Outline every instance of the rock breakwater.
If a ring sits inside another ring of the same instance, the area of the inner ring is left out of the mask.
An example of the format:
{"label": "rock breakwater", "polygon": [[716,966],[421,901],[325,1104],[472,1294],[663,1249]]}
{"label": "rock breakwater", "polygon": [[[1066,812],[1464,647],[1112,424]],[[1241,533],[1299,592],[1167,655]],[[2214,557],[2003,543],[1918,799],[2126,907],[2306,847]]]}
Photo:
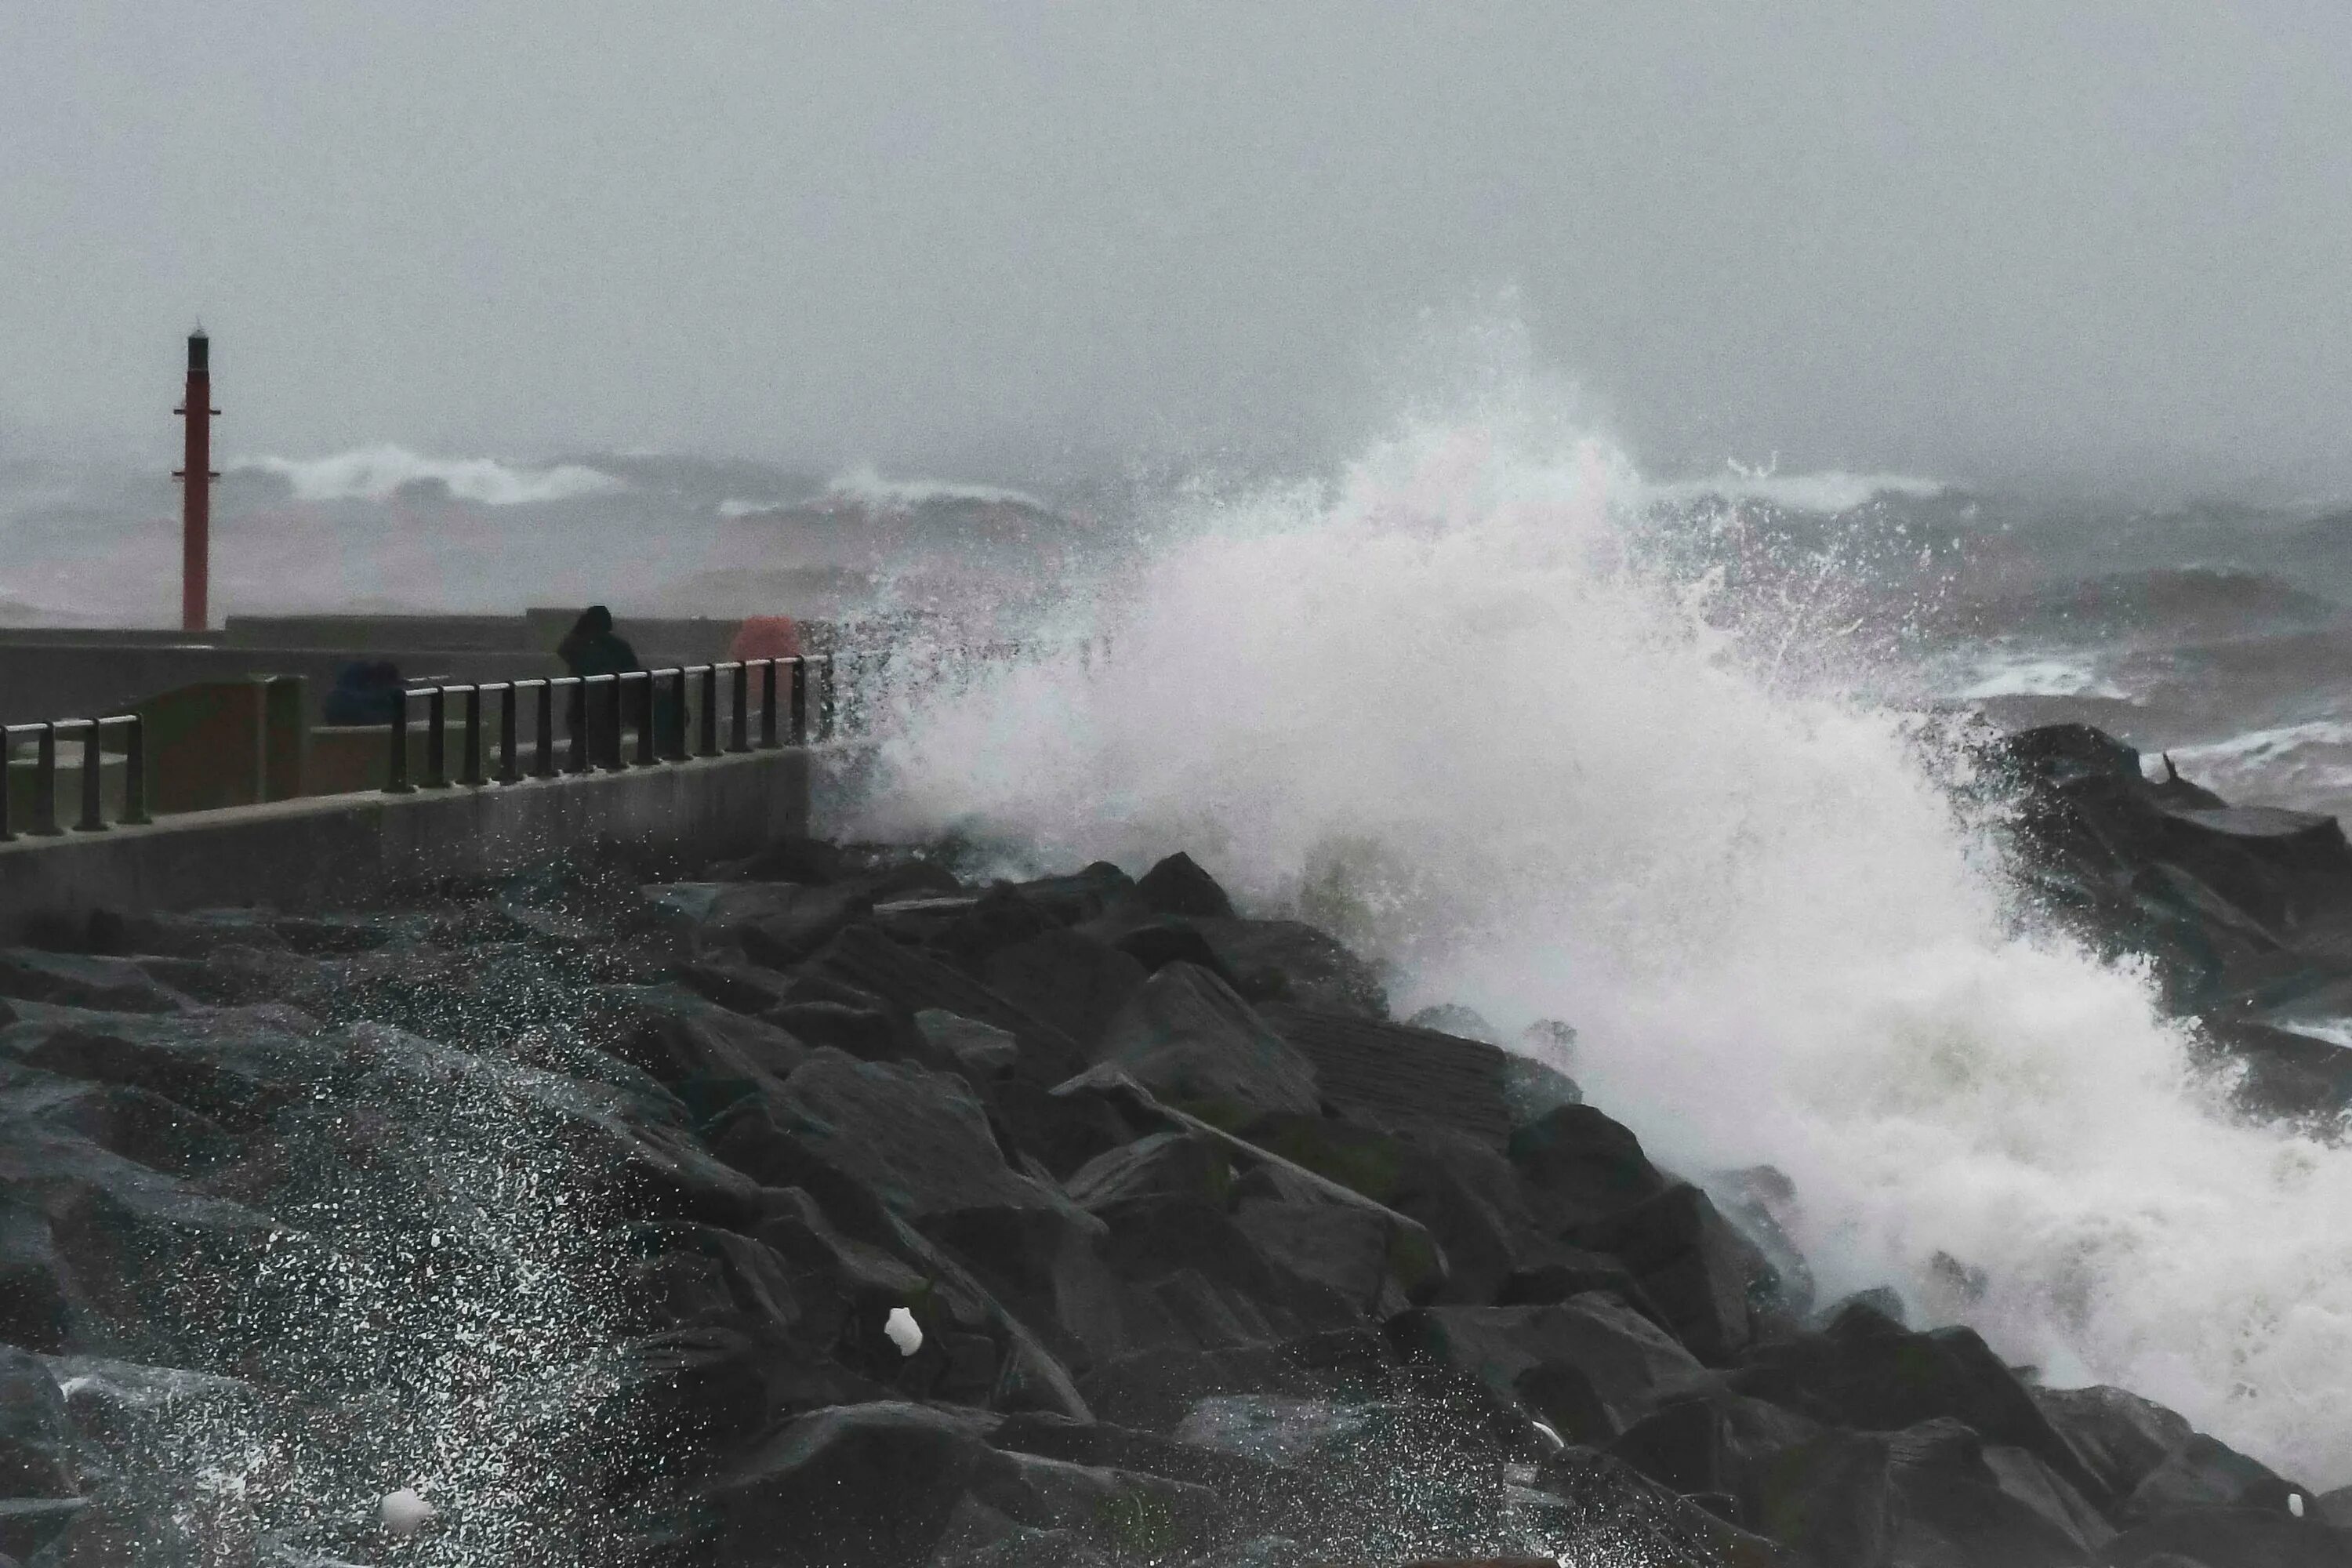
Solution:
{"label": "rock breakwater", "polygon": [[[1966,1328],[1910,1325],[1892,1291],[1822,1301],[1774,1215],[1791,1196],[1777,1172],[1670,1172],[1545,1058],[1563,1025],[1505,1049],[1458,1011],[1391,1019],[1378,970],[1311,925],[1249,917],[1189,858],[1014,882],[967,883],[950,853],[793,841],[688,878],[613,856],[557,873],[442,887],[364,912],[110,913],[0,959],[0,1556],[45,1568],[101,1563],[869,1564],[1385,1563],[1444,1555],[1662,1564],[2336,1565],[2352,1554],[2352,1498],[2315,1495],[2125,1389],[2043,1387]],[[2350,1100],[2338,1048],[2283,1025],[2352,980],[2352,856],[2328,823],[2230,809],[2087,731],[2021,736],[1996,757],[2036,897],[2099,942],[2151,953],[2252,1113],[2323,1123]]]}

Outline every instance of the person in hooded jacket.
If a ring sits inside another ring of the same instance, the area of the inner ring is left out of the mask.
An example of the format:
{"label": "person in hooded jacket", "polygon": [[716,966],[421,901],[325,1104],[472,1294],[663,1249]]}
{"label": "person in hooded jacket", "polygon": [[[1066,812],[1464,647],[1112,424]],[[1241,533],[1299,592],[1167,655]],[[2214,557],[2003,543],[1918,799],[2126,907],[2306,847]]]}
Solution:
{"label": "person in hooded jacket", "polygon": [[[594,605],[583,611],[556,649],[569,674],[577,677],[614,675],[644,668],[632,646],[616,633],[612,614],[605,605]],[[568,702],[568,722],[573,736],[583,736],[587,718],[584,688],[572,688]]]}

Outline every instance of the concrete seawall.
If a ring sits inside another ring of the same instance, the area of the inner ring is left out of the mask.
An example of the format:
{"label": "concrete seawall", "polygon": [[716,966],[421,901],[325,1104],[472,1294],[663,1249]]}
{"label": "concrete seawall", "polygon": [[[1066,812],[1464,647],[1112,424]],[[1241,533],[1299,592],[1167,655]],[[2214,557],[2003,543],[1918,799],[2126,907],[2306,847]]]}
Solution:
{"label": "concrete seawall", "polygon": [[639,769],[470,788],[316,797],[183,816],[145,826],[0,843],[0,942],[17,942],[47,922],[79,922],[99,907],[180,910],[213,906],[269,904],[288,909],[362,904],[396,884],[460,872],[502,870],[559,858],[602,839],[620,839],[685,864],[747,853],[779,836],[811,830],[812,778],[843,760],[818,747],[749,752]]}

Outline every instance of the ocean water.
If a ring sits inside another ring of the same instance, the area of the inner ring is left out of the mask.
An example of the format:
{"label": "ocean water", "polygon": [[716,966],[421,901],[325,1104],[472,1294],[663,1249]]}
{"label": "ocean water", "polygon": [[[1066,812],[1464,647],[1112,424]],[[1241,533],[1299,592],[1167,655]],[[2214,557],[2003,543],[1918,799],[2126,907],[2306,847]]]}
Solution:
{"label": "ocean water", "polygon": [[[365,447],[323,457],[231,458],[219,501],[219,595],[229,612],[399,607],[499,610],[604,598],[626,613],[921,613],[930,677],[895,700],[867,832],[967,835],[1043,865],[1190,850],[1252,904],[1329,923],[1386,965],[1400,1008],[1456,1001],[1508,1028],[1549,1016],[1578,1027],[1570,1071],[1669,1163],[1696,1177],[1769,1163],[1796,1184],[1788,1224],[1828,1292],[1891,1283],[1929,1321],[1966,1321],[2053,1383],[2115,1382],[2157,1398],[2312,1486],[2352,1482],[2352,1151],[2230,1116],[2132,968],[2104,965],[2019,919],[1989,836],[1958,807],[1937,715],[1965,708],[2009,723],[2088,719],[2237,800],[2340,811],[2352,799],[2352,524],[2320,508],[2162,510],[1982,492],[1919,476],[1739,470],[1654,480],[1607,443],[1507,397],[1408,426],[1339,467],[1283,482],[1195,483],[1115,500],[1054,491],[647,455],[563,455],[535,461]],[[161,624],[175,599],[170,489],[117,461],[0,462],[0,618]],[[1015,634],[1039,651],[1014,661],[963,662],[959,647]]]}
{"label": "ocean water", "polygon": [[1052,863],[1189,850],[1253,904],[1330,922],[1389,966],[1397,1005],[1463,1002],[1507,1028],[1553,1016],[1580,1031],[1568,1069],[1670,1164],[1695,1176],[1769,1163],[1795,1182],[1789,1224],[1829,1292],[1890,1283],[1928,1321],[1966,1321],[2053,1383],[2114,1382],[2143,1392],[2312,1485],[2352,1481],[2352,1150],[2233,1119],[2195,1078],[2142,973],[2101,963],[2015,917],[1987,837],[1953,803],[1950,755],[1919,715],[2010,657],[2024,700],[2133,701],[2049,689],[2132,689],[2134,641],[2049,636],[2015,619],[1983,637],[1966,552],[1947,537],[1956,502],[1922,487],[1832,516],[1794,516],[1775,500],[1650,487],[1621,454],[1504,411],[1428,424],[1371,447],[1338,477],[1179,504],[1130,569],[1070,599],[1054,632],[1089,653],[979,668],[923,687],[886,726],[884,787],[864,826],[879,834],[953,831]]}

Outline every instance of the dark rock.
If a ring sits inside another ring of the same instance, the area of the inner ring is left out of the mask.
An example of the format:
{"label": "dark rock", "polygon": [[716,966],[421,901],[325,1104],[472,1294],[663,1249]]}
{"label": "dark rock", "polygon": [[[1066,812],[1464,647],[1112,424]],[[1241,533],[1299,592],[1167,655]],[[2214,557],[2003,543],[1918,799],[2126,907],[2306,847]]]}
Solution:
{"label": "dark rock", "polygon": [[781,1082],[806,1058],[807,1048],[795,1036],[773,1024],[751,1017],[677,984],[649,987],[612,987],[601,993],[613,1054],[673,1088],[690,1083],[752,1086]]}
{"label": "dark rock", "polygon": [[931,1052],[955,1063],[970,1082],[977,1083],[1010,1078],[1017,1069],[1019,1056],[1018,1042],[1010,1032],[942,1010],[929,1009],[916,1014],[915,1022]]}
{"label": "dark rock", "polygon": [[828,1565],[853,1563],[887,1568],[922,1564],[946,1531],[955,1508],[992,1456],[972,1426],[947,1415],[908,1404],[877,1403],[815,1411],[790,1421],[710,1483],[704,1495],[715,1524],[701,1545],[702,1561],[721,1564]]}
{"label": "dark rock", "polygon": [[60,1132],[83,1138],[103,1149],[153,1170],[185,1178],[195,1177],[235,1158],[242,1151],[243,1142],[209,1118],[149,1090],[127,1085],[79,1082],[10,1068],[0,1069],[0,1094],[12,1100],[14,1109]]}
{"label": "dark rock", "polygon": [[2311,1506],[2312,1516],[2340,1530],[2352,1531],[2352,1485],[2326,1493],[2313,1500]]}
{"label": "dark rock", "polygon": [[80,1492],[76,1436],[63,1394],[43,1361],[12,1346],[0,1344],[0,1498],[68,1498]]}
{"label": "dark rock", "polygon": [[1506,1056],[1501,1073],[1504,1103],[1513,1127],[1531,1122],[1558,1109],[1584,1103],[1580,1087],[1570,1078],[1532,1058],[1513,1053]]}
{"label": "dark rock", "polygon": [[1001,950],[1051,931],[1066,929],[1066,923],[1038,903],[1009,885],[990,888],[946,925],[935,944],[972,973],[981,973],[990,957]]}
{"label": "dark rock", "polygon": [[1505,1096],[1507,1054],[1492,1045],[1354,1015],[1276,1005],[1263,1010],[1267,1021],[1314,1064],[1324,1096],[1339,1110],[1379,1126],[1397,1128],[1443,1127],[1497,1148],[1504,1146],[1513,1124]]}
{"label": "dark rock", "polygon": [[1407,1357],[1445,1364],[1480,1379],[1505,1403],[1521,1405],[1570,1442],[1609,1442],[1672,1399],[1714,1386],[1714,1376],[1675,1342],[1622,1303],[1596,1294],[1549,1306],[1424,1309],[1402,1315],[1389,1324],[1389,1333]]}
{"label": "dark rock", "polygon": [[1145,968],[1129,954],[1074,931],[1055,928],[996,950],[987,960],[982,974],[988,985],[1015,1006],[1057,1028],[1091,1053],[1112,1021],[1143,986],[1148,977]]}
{"label": "dark rock", "polygon": [[1133,900],[1139,907],[1164,915],[1202,918],[1233,918],[1236,912],[1229,898],[1220,885],[1186,854],[1180,851],[1159,861],[1133,886]]}
{"label": "dark rock", "polygon": [[1319,1104],[1315,1069],[1309,1062],[1265,1024],[1233,990],[1204,970],[1180,963],[1164,968],[1148,981],[1107,1027],[1097,1058],[1134,1079],[1160,1098],[1235,1126],[1269,1112],[1317,1113]]}
{"label": "dark rock", "polygon": [[810,969],[869,993],[910,1014],[933,1009],[954,1013],[1009,1031],[1021,1045],[1023,1074],[1041,1082],[1056,1083],[1084,1068],[1087,1054],[1066,1032],[1029,1014],[953,967],[904,947],[869,927],[853,927],[840,933],[810,964]]}
{"label": "dark rock", "polygon": [[1094,862],[1075,874],[1036,879],[1013,885],[1017,890],[1060,923],[1071,926],[1094,920],[1132,892],[1134,883],[1121,868],[1108,862]]}
{"label": "dark rock", "polygon": [[1055,1208],[1063,1201],[1009,1167],[994,1140],[982,1106],[961,1079],[908,1066],[866,1062],[828,1047],[814,1051],[776,1093],[738,1104],[712,1131],[711,1146],[721,1157],[776,1185],[793,1185],[797,1163],[774,1159],[774,1139],[781,1137],[875,1195],[895,1213],[918,1220],[973,1208]]}
{"label": "dark rock", "polygon": [[1098,1155],[1066,1179],[1065,1187],[1071,1199],[1096,1212],[1112,1205],[1147,1198],[1178,1198],[1202,1203],[1222,1212],[1227,1205],[1234,1182],[1232,1154],[1224,1144],[1184,1128],[1155,1133]]}
{"label": "dark rock", "polygon": [[1664,1312],[1648,1299],[1630,1269],[1619,1258],[1562,1247],[1546,1261],[1514,1270],[1496,1291],[1492,1304],[1505,1306],[1557,1304],[1590,1292],[1614,1296],[1670,1335],[1675,1331]]}
{"label": "dark rock", "polygon": [[1430,1128],[1409,1139],[1340,1121],[1285,1115],[1260,1119],[1247,1129],[1249,1142],[1334,1181],[1420,1224],[1431,1233],[1445,1255],[1448,1276],[1444,1300],[1486,1305],[1510,1277],[1523,1250],[1534,1239],[1508,1164],[1494,1149],[1442,1128]]}
{"label": "dark rock", "polygon": [[655,925],[680,935],[696,953],[736,947],[753,962],[772,967],[788,966],[818,949],[851,920],[871,914],[871,901],[856,889],[811,887],[788,882],[719,881],[656,884],[644,889]]}
{"label": "dark rock", "polygon": [[2140,1480],[2122,1504],[2121,1517],[2137,1521],[2193,1509],[2253,1509],[2284,1512],[2289,1494],[2304,1489],[2284,1480],[2254,1459],[2235,1452],[2210,1436],[2195,1433]]}
{"label": "dark rock", "polygon": [[1076,929],[1099,938],[1138,962],[1147,973],[1153,973],[1171,963],[1189,963],[1216,973],[1221,980],[1238,988],[1237,977],[1225,968],[1223,961],[1193,923],[1180,917],[1165,916],[1137,920],[1129,910]]}
{"label": "dark rock", "polygon": [[1602,1219],[1656,1198],[1667,1191],[1668,1180],[1647,1160],[1634,1133],[1590,1106],[1562,1106],[1511,1131],[1508,1155],[1525,1183],[1537,1223],[1552,1235]]}
{"label": "dark rock", "polygon": [[716,1005],[747,1016],[761,1016],[792,999],[791,980],[781,973],[738,959],[720,959],[683,963],[677,968],[677,980],[687,988]]}
{"label": "dark rock", "polygon": [[[1815,1310],[1808,1326],[1816,1330],[1824,1329],[1852,1308],[1862,1308],[1899,1327],[1909,1327],[1907,1311],[1901,1294],[1891,1287],[1875,1286],[1843,1296]],[[2035,1397],[2040,1401],[2042,1391],[2035,1390]]]}
{"label": "dark rock", "polygon": [[1210,1351],[1163,1348],[1137,1352],[1094,1368],[1080,1381],[1081,1391],[1100,1419],[1156,1432],[1175,1429],[1200,1399],[1217,1395],[1255,1394],[1306,1399],[1341,1397],[1380,1384],[1396,1363],[1395,1353],[1378,1331],[1360,1328],[1325,1331],[1279,1344]]}
{"label": "dark rock", "polygon": [[1677,1337],[1702,1360],[1720,1364],[1750,1342],[1750,1302],[1772,1299],[1780,1279],[1759,1251],[1724,1221],[1704,1192],[1679,1182],[1638,1205],[1569,1228],[1563,1238],[1580,1248],[1617,1256],[1633,1271],[1647,1299],[1664,1311]]}
{"label": "dark rock", "polygon": [[835,845],[806,837],[784,837],[747,858],[713,866],[709,874],[717,880],[774,881],[822,887],[845,879],[854,873],[849,859]]}
{"label": "dark rock", "polygon": [[184,914],[100,909],[90,913],[88,929],[89,952],[118,956],[153,955],[202,960],[226,948],[286,950],[286,940],[274,929],[272,912],[254,910],[201,910]]}
{"label": "dark rock", "polygon": [[2145,1479],[2187,1447],[2194,1432],[2188,1420],[2163,1407],[2119,1388],[2097,1386],[2065,1390],[2035,1387],[2030,1396],[2111,1498],[2127,1499]]}
{"label": "dark rock", "polygon": [[152,980],[137,963],[118,958],[48,952],[28,948],[0,950],[0,996],[59,1005],[123,1013],[172,1013],[183,1010],[186,999]]}
{"label": "dark rock", "polygon": [[1256,1199],[1241,1202],[1235,1213],[1236,1226],[1281,1268],[1335,1291],[1353,1310],[1373,1319],[1385,1318],[1410,1306],[1411,1298],[1390,1253],[1396,1233],[1381,1215],[1372,1209],[1311,1202]]}
{"label": "dark rock", "polygon": [[1018,1077],[990,1081],[982,1089],[991,1121],[1007,1152],[1033,1159],[1056,1178],[1066,1177],[1097,1156],[1136,1139],[1139,1132],[1114,1098],[1081,1086],[1067,1086],[1059,1092]]}
{"label": "dark rock", "polygon": [[2114,1500],[2012,1373],[1971,1329],[1914,1333],[1859,1305],[1842,1314],[1826,1331],[1755,1346],[1731,1381],[1736,1390],[1801,1412],[1825,1422],[1885,1433],[1946,1417],[1963,1423],[1988,1441],[2024,1449],[2099,1506]]}
{"label": "dark rock", "polygon": [[1465,1005],[1449,1003],[1423,1006],[1404,1021],[1411,1026],[1496,1046],[1502,1046],[1502,1036],[1483,1015]]}
{"label": "dark rock", "polygon": [[767,1011],[765,1021],[811,1047],[828,1047],[868,1061],[904,1061],[924,1064],[939,1059],[929,1047],[929,1037],[889,1011],[834,1001],[794,999]]}
{"label": "dark rock", "polygon": [[2169,1562],[2186,1562],[2205,1568],[2339,1568],[2352,1558],[2352,1535],[2313,1519],[2297,1520],[2284,1512],[2234,1509],[2216,1509],[2178,1514],[2134,1526],[2105,1545],[2097,1561],[2113,1568],[2163,1568]]}
{"label": "dark rock", "polygon": [[1375,1019],[1386,1017],[1386,994],[1372,968],[1328,934],[1297,921],[1202,918],[1197,926],[1229,973],[1240,978],[1235,989],[1251,1002],[1285,1002],[1318,1011],[1340,1013]]}

